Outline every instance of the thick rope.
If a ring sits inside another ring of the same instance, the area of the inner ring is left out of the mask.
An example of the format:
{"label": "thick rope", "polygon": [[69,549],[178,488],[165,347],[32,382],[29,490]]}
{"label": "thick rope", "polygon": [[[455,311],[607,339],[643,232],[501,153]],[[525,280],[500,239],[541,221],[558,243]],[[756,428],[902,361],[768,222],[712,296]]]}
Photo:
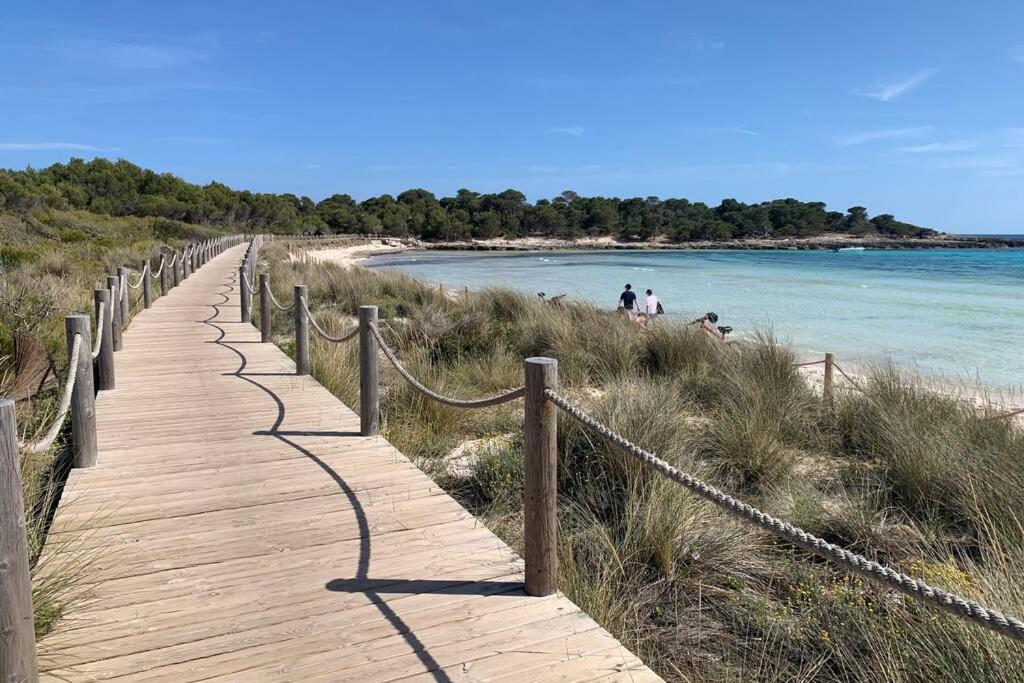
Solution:
{"label": "thick rope", "polygon": [[331,336],[324,331],[316,321],[309,309],[304,297],[300,299],[302,308],[306,315],[307,319],[318,335],[329,342],[340,343],[348,341],[356,337],[359,331],[358,327],[348,334],[338,337]]}
{"label": "thick rope", "polygon": [[369,324],[370,331],[377,340],[382,351],[399,373],[418,391],[427,397],[446,405],[464,409],[484,408],[502,404],[516,399],[525,395],[525,387],[521,386],[498,395],[476,400],[467,400],[444,396],[431,390],[417,380],[399,361],[395,353],[384,341],[376,324]]}
{"label": "thick rope", "polygon": [[92,353],[92,357],[94,360],[98,358],[102,347],[104,319],[106,306],[106,302],[101,301],[97,315],[96,326],[96,341]]}
{"label": "thick rope", "polygon": [[268,293],[270,297],[272,304],[279,310],[283,311],[287,311],[292,310],[294,306],[294,302],[290,305],[286,307],[281,305],[276,299],[273,294],[272,289],[267,288]]}
{"label": "thick rope", "polygon": [[245,286],[249,293],[255,296],[259,292],[254,287],[247,275],[245,273],[243,267],[242,279]]}
{"label": "thick rope", "polygon": [[142,286],[145,277],[149,269],[149,265],[147,261],[142,272],[140,273],[138,281],[134,285],[128,282],[128,286],[133,289],[137,289]]}
{"label": "thick rope", "polygon": [[159,277],[163,270],[166,263],[166,259],[161,259],[161,264],[159,269],[155,272],[151,272],[152,277],[156,278]]}
{"label": "thick rope", "polygon": [[175,251],[169,265],[173,268],[177,262],[178,258],[178,253]]}
{"label": "thick rope", "polygon": [[77,374],[77,368],[83,339],[81,333],[75,333],[68,368],[68,372],[58,414],[54,422],[42,439],[27,446],[21,442],[19,446],[27,449],[29,453],[36,454],[44,451],[51,446],[58,435],[69,410]]}
{"label": "thick rope", "polygon": [[837,363],[833,362],[832,364],[835,369],[849,382],[859,391],[864,392],[863,387],[852,377],[843,370]]}
{"label": "thick rope", "polygon": [[890,586],[909,596],[934,604],[957,616],[974,622],[1016,640],[1024,640],[1024,622],[1001,612],[986,608],[975,602],[937,588],[817,537],[787,522],[778,519],[728,495],[689,474],[681,471],[622,437],[550,389],[545,389],[544,396],[580,423],[589,427],[606,439],[661,475],[679,484],[744,521],[749,522],[857,573]]}

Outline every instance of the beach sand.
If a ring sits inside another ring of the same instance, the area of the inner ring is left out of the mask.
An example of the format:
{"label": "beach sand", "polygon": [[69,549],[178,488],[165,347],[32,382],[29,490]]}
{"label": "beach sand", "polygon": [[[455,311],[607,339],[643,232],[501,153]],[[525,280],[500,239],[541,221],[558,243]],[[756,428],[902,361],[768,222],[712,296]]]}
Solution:
{"label": "beach sand", "polygon": [[333,263],[345,268],[349,268],[374,256],[400,252],[423,247],[415,240],[404,241],[400,240],[370,240],[362,243],[345,246],[320,248],[314,248],[294,253],[290,256],[293,261],[328,263]]}
{"label": "beach sand", "polygon": [[[375,240],[363,240],[355,244],[333,247],[312,248],[291,254],[291,260],[334,263],[346,269],[356,266],[374,256],[424,248],[423,244],[416,240],[379,239]],[[1020,392],[994,394],[989,390],[962,383],[921,378],[922,385],[933,391],[958,396],[973,403],[979,407],[986,407],[994,413],[1010,412],[1024,409],[1024,395]],[[550,240],[542,238],[527,238],[518,240],[490,240],[477,242],[501,248],[515,244],[516,248],[541,249],[554,247]],[[851,378],[847,378],[837,371],[833,374],[837,389],[865,379],[862,370],[854,365],[844,364],[837,358],[837,362]],[[799,371],[817,392],[821,393],[824,382],[824,368],[822,364],[802,366]],[[458,291],[445,289],[445,294],[454,300],[461,296]],[[591,247],[601,241],[605,247],[611,238],[591,239]],[[800,361],[805,362],[819,359],[801,354]],[[1024,413],[1008,418],[1024,422]],[[444,287],[436,283],[427,283],[436,286]]]}
{"label": "beach sand", "polygon": [[[1007,391],[999,392],[979,386],[923,376],[918,376],[918,381],[923,389],[937,393],[956,397],[971,403],[980,409],[986,409],[995,415],[1009,413],[1024,409],[1024,393]],[[836,365],[844,369],[849,378],[836,370],[833,375],[836,388],[856,388],[859,383],[867,381],[863,370],[855,365],[844,365],[837,358]],[[824,364],[800,366],[799,372],[818,395],[822,393],[824,384]],[[1024,412],[1004,418],[1017,421],[1024,425]],[[800,362],[808,362],[815,359],[810,357],[801,358]]]}

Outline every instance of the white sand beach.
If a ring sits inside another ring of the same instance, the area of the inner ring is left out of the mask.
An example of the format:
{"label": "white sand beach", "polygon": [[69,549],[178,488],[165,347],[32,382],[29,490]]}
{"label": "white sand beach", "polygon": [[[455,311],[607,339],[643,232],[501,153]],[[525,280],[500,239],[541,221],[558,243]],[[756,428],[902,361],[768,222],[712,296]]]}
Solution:
{"label": "white sand beach", "polygon": [[387,240],[379,239],[346,246],[316,248],[296,252],[291,255],[292,260],[296,260],[308,262],[327,262],[336,264],[345,268],[349,268],[374,256],[399,252],[422,247],[417,240]]}

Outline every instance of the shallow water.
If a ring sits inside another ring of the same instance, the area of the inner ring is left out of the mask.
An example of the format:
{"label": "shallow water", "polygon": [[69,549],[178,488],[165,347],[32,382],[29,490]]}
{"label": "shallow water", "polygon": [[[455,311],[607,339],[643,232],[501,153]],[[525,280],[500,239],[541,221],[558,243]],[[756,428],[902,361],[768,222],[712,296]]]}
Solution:
{"label": "shallow water", "polygon": [[626,281],[639,291],[652,287],[671,317],[689,320],[709,310],[719,313],[721,325],[732,325],[738,334],[767,328],[809,354],[830,351],[853,362],[883,358],[952,378],[977,378],[995,386],[1020,386],[1024,378],[1024,249],[841,252],[811,251],[723,251],[467,252],[408,252],[373,258],[368,265],[395,269],[432,282],[442,282],[451,287],[508,286],[533,293],[568,294],[613,309]]}

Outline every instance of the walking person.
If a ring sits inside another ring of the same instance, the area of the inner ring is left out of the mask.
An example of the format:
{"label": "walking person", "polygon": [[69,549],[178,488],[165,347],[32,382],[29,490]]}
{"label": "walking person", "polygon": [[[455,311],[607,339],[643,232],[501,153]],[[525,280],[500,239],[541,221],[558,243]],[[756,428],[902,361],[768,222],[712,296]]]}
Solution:
{"label": "walking person", "polygon": [[652,289],[646,289],[646,297],[644,305],[644,311],[647,317],[647,323],[649,324],[655,320],[660,315],[664,313],[664,311],[660,301],[653,293]]}
{"label": "walking person", "polygon": [[632,320],[634,316],[634,311],[637,295],[632,291],[631,284],[627,283],[625,286],[623,291],[619,298],[619,307],[623,309],[626,315]]}

